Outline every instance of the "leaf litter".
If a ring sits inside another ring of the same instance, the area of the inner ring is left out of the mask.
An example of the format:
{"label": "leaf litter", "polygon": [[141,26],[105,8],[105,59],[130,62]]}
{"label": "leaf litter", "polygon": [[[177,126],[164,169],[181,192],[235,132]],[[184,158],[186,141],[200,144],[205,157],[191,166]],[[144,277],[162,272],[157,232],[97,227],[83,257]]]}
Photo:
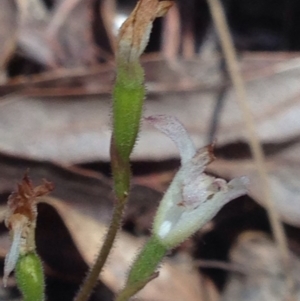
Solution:
{"label": "leaf litter", "polygon": [[[101,238],[105,233],[109,218],[112,211],[113,197],[109,181],[98,174],[79,169],[64,168],[52,163],[44,163],[32,160],[28,160],[2,155],[1,178],[6,178],[6,183],[2,182],[1,193],[10,191],[13,184],[17,182],[19,177],[24,171],[25,166],[30,167],[30,175],[33,181],[44,177],[53,182],[58,183],[51,195],[41,199],[41,205],[46,204],[50,205],[59,215],[71,236],[76,248],[86,264],[92,264],[96,253],[101,243]],[[190,300],[199,300],[198,276],[196,272],[192,273],[193,267],[189,270],[175,265],[168,260],[161,270],[161,276],[150,285],[140,296],[147,300],[169,300],[169,298],[186,298]],[[123,232],[118,235],[117,243],[100,279],[114,292],[118,291],[124,282],[128,267],[144,242],[144,238],[137,238]],[[70,262],[65,256],[59,258],[56,251],[49,247],[47,236],[42,237],[42,233],[50,228],[53,233],[53,225],[41,223],[41,227],[37,227],[38,252],[40,248],[42,257],[51,275],[60,265],[52,260],[63,260]],[[129,203],[128,210],[138,202],[144,204],[143,212],[145,216],[156,207],[161,194],[149,188],[142,186],[135,186],[132,191],[132,195]],[[59,268],[55,271],[65,278],[70,280],[70,276],[66,271],[72,272],[71,265],[82,267],[82,262],[78,261],[68,264],[65,272]],[[43,206],[42,217],[47,220],[47,213],[51,215],[50,207]],[[75,252],[68,244],[63,243],[61,248]],[[50,237],[55,245],[55,233],[60,231],[59,227]],[[6,236],[1,236],[0,245],[3,246],[3,240],[6,241]],[[149,224],[144,226],[147,230],[152,223],[149,219]],[[5,247],[2,251],[2,256],[8,251]],[[213,286],[209,284],[211,291]],[[172,278],[174,274],[178,276]],[[9,244],[5,243],[6,248]]]}
{"label": "leaf litter", "polygon": [[[95,15],[91,14],[93,1],[56,1],[52,7],[41,7],[42,18],[38,20],[34,11],[26,10],[26,5],[35,2],[25,1],[18,14],[11,1],[4,1],[7,18],[0,18],[2,23],[0,52],[2,59],[0,66],[3,70],[10,58],[14,56],[17,42],[23,57],[42,65],[47,72],[28,77],[26,73],[14,78],[5,77],[0,86],[1,99],[0,122],[0,152],[6,152],[0,155],[1,175],[0,189],[2,202],[1,215],[4,211],[4,199],[12,191],[26,169],[30,167],[30,174],[36,184],[44,177],[55,183],[56,188],[51,197],[44,198],[45,205],[40,205],[43,218],[51,223],[56,213],[61,219],[60,229],[65,226],[70,237],[68,241],[52,237],[53,241],[60,241],[63,249],[69,251],[80,274],[84,274],[85,263],[91,264],[98,248],[112,209],[112,192],[109,180],[98,173],[72,167],[63,167],[58,164],[70,165],[109,160],[108,149],[110,134],[110,117],[111,107],[109,95],[114,77],[114,68],[110,63],[94,65],[98,57],[105,61],[110,61],[112,47],[104,30],[100,35],[103,41],[103,49],[95,43],[91,27]],[[208,172],[230,179],[245,174],[251,179],[249,193],[254,200],[263,205],[256,173],[248,152],[240,159],[241,152],[233,147],[245,143],[247,133],[235,102],[231,86],[219,76],[219,57],[203,61],[197,57],[180,59],[175,63],[154,54],[144,58],[149,97],[145,108],[147,115],[166,113],[177,117],[185,126],[198,147],[206,145],[209,139],[208,133],[219,92],[225,87],[226,92],[223,109],[217,124],[217,151],[219,159],[209,166]],[[276,206],[283,221],[295,227],[299,227],[299,131],[299,55],[294,53],[266,53],[260,54],[246,53],[241,56],[241,68],[246,81],[249,101],[256,123],[258,135],[266,150],[268,173]],[[146,233],[152,224],[152,216],[163,191],[171,180],[178,155],[171,142],[150,127],[144,126],[133,156],[133,161],[163,166],[161,170],[148,173],[134,178],[134,183],[143,183],[133,187],[132,199],[125,217],[125,227],[135,227],[137,233]],[[144,300],[205,300],[202,289],[209,288],[213,300],[220,299],[213,283],[205,277],[204,286],[199,286],[202,277],[191,262],[185,262],[183,267],[173,262],[181,256],[175,255],[173,259],[168,259],[159,277],[141,293]],[[120,288],[129,264],[145,239],[121,232],[117,244],[101,279],[114,292]],[[52,249],[47,252],[47,240],[37,232],[47,272],[67,278],[76,273],[71,264],[64,270],[63,261],[68,261],[69,254],[61,257]],[[7,234],[0,235],[0,251],[3,259],[9,246]],[[268,241],[267,255],[274,253],[275,247],[268,240],[258,238],[261,248]],[[227,291],[233,276],[229,277],[222,300],[235,299]],[[164,161],[175,158],[172,168],[165,168]],[[214,232],[214,221],[203,231]],[[203,250],[204,241],[192,246]],[[184,245],[179,252],[192,254]],[[41,232],[46,229],[49,237],[51,232],[44,223]],[[229,156],[224,151],[227,146],[232,150]],[[40,160],[49,160],[57,163],[48,163]],[[239,281],[237,288],[244,287]],[[8,36],[6,28],[11,28]],[[20,16],[28,13],[25,19]],[[272,151],[268,152],[270,143]],[[80,18],[83,22],[75,22]]]}

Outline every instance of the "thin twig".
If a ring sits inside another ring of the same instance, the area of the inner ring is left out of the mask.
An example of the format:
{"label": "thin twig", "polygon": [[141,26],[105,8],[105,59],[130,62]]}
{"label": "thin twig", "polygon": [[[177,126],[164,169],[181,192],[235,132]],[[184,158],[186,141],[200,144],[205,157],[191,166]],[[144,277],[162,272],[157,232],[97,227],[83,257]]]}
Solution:
{"label": "thin twig", "polygon": [[238,273],[245,275],[247,274],[243,268],[239,265],[238,264],[230,263],[222,261],[214,260],[196,260],[195,259],[194,264],[196,267],[205,268],[219,269],[231,272]]}
{"label": "thin twig", "polygon": [[[208,132],[208,144],[212,144],[215,141],[218,130],[219,124],[219,119],[225,104],[225,98],[227,94],[228,90],[228,85],[224,84],[220,89],[217,94],[216,102],[215,105],[211,119]],[[225,65],[225,61],[224,57],[222,57],[219,64],[220,64],[220,71],[222,74],[222,78],[223,82],[227,82],[228,80],[228,74],[227,69]]]}
{"label": "thin twig", "polygon": [[285,235],[283,226],[281,222],[277,211],[273,202],[269,183],[267,170],[265,164],[265,158],[262,147],[256,133],[255,124],[249,105],[247,101],[244,83],[239,70],[236,53],[230,33],[222,5],[219,0],[208,0],[208,2],[214,23],[220,39],[221,44],[227,64],[228,71],[234,87],[237,96],[236,99],[241,109],[248,133],[249,143],[253,154],[254,160],[259,176],[262,189],[263,198],[268,209],[268,213],[273,233],[279,250],[284,264],[288,272],[289,260],[289,254],[286,236]]}
{"label": "thin twig", "polygon": [[176,61],[176,59],[178,55],[180,47],[180,30],[181,22],[179,13],[178,6],[175,2],[174,4],[170,9],[168,13],[164,19],[163,24],[162,39],[163,43],[162,44],[162,48],[161,52],[164,58],[165,58],[169,61]]}

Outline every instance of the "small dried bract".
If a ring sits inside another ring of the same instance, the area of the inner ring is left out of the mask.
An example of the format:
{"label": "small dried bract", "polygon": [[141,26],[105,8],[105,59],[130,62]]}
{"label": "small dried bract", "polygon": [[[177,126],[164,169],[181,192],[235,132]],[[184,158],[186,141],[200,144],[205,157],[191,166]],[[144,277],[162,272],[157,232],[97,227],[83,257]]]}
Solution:
{"label": "small dried bract", "polygon": [[4,274],[3,282],[5,287],[9,275],[14,269],[20,254],[23,255],[35,250],[35,231],[37,215],[37,208],[38,198],[47,194],[54,189],[53,184],[45,180],[43,184],[34,188],[29,178],[27,173],[23,176],[22,182],[18,186],[17,191],[12,193],[8,198],[7,209],[5,220],[5,224],[10,231],[12,239],[12,245],[5,259]]}
{"label": "small dried bract", "polygon": [[157,17],[161,17],[166,14],[166,13],[173,3],[173,1],[145,0],[140,0],[131,14],[123,24],[120,30],[118,38],[118,48],[117,53],[119,57],[128,62],[136,61],[143,52],[148,42],[153,22]]}
{"label": "small dried bract", "polygon": [[197,150],[188,134],[182,124],[175,117],[160,115],[147,117],[146,120],[173,140],[179,151],[181,158],[181,167],[175,176],[170,186],[164,196],[161,202],[155,217],[153,228],[154,233],[161,241],[165,245],[169,248],[173,248],[198,230],[206,223],[211,220],[226,203],[248,192],[246,188],[248,181],[247,177],[236,178],[227,183],[224,179],[216,178],[208,175],[204,172],[206,167],[214,158],[212,150],[212,145]]}

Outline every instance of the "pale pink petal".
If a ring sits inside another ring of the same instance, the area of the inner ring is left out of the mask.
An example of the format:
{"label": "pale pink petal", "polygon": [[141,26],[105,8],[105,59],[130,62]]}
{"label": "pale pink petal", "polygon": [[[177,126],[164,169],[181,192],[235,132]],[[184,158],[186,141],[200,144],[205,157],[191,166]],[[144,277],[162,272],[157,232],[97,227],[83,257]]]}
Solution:
{"label": "pale pink petal", "polygon": [[195,155],[196,151],[194,144],[183,125],[176,118],[172,116],[162,115],[154,115],[145,118],[145,120],[151,124],[171,139],[175,144],[179,151],[181,158],[182,165],[190,160]]}
{"label": "pale pink petal", "polygon": [[224,198],[224,204],[228,203],[228,202],[241,196],[247,194],[248,190],[247,191],[247,186],[249,186],[249,178],[245,176],[241,177],[232,179],[227,185],[228,187],[228,192],[227,192],[225,197]]}

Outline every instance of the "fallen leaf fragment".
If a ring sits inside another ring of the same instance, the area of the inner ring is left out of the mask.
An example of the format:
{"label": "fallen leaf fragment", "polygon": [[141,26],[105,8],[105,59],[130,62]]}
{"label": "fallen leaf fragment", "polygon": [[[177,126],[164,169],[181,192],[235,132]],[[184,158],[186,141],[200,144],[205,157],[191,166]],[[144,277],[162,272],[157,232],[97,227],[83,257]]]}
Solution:
{"label": "fallen leaf fragment", "polygon": [[[66,72],[60,72],[39,78],[32,84],[39,97],[24,97],[21,92],[17,96],[12,93],[21,89],[25,92],[24,87],[30,87],[30,81],[21,81],[0,87],[2,93],[12,92],[11,96],[7,96],[5,105],[1,106],[0,117],[0,150],[13,154],[66,163],[80,163],[101,160],[109,161],[111,99],[108,94],[113,77],[113,70],[106,67],[90,71],[79,70],[76,76],[72,76]],[[149,93],[145,106],[147,115],[161,114],[165,113],[178,117],[186,127],[197,147],[207,144],[209,126],[215,106],[216,97],[221,83],[216,62],[203,62],[199,60],[184,61],[179,64],[183,74],[178,74],[170,69],[166,61],[157,58],[149,60],[145,64],[146,70],[147,86]],[[247,86],[250,106],[255,118],[257,132],[262,143],[279,143],[299,136],[300,125],[298,116],[300,111],[299,70],[297,66],[293,69],[282,72],[274,71],[279,63],[270,63],[267,75],[261,76],[247,81]],[[150,126],[144,125],[139,140],[132,156],[132,160],[157,160],[178,158],[178,153],[172,143]],[[238,141],[245,141],[247,133],[238,108],[233,100],[234,94],[230,89],[224,102],[225,106],[219,121],[219,130],[216,137],[219,146]],[[69,96],[72,95],[90,95],[97,92],[101,95],[96,97],[88,96],[84,100]],[[245,56],[246,64],[257,63],[257,57]],[[45,95],[69,95],[66,98],[50,98]],[[188,87],[181,78],[194,78]],[[257,73],[265,71],[258,69]],[[77,82],[82,83],[77,88]],[[73,82],[73,86],[67,81]]]}
{"label": "fallen leaf fragment", "polygon": [[14,5],[13,1],[7,0],[1,0],[0,21],[0,72],[2,72],[5,65],[8,61],[9,58],[12,54],[16,46],[17,36],[17,10]]}
{"label": "fallen leaf fragment", "polygon": [[295,282],[294,289],[289,290],[284,275],[284,268],[282,264],[281,257],[275,244],[265,234],[258,232],[243,232],[238,238],[230,253],[231,262],[240,270],[237,272],[231,272],[220,301],[229,301],[233,300],[246,301],[262,300],[260,301],[280,301],[290,297],[295,300],[299,300],[300,296],[299,283],[300,285],[300,260],[294,254],[290,253],[290,258],[291,262],[290,269],[290,274]]}
{"label": "fallen leaf fragment", "polygon": [[[266,163],[272,198],[275,206],[281,219],[285,222],[296,227],[300,227],[300,176],[300,143],[298,142],[291,146],[285,148],[285,149],[274,155],[267,157]],[[251,160],[226,160],[218,159],[209,166],[209,171],[223,177],[228,178],[246,175],[249,179],[249,195],[261,205],[265,206],[264,198],[262,200],[261,185],[257,172]]]}

